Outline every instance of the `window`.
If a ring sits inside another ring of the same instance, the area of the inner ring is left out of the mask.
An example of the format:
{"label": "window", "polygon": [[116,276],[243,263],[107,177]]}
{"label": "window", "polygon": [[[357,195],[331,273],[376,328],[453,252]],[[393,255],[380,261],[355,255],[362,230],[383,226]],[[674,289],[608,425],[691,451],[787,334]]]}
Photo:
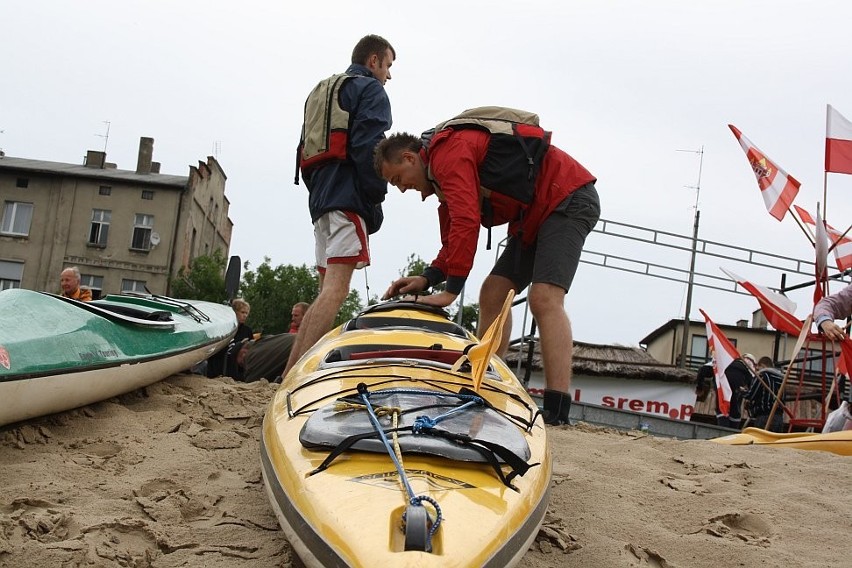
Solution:
{"label": "window", "polygon": [[28,178],[17,178],[16,183],[16,187],[19,188],[27,188],[28,186]]}
{"label": "window", "polygon": [[20,287],[22,278],[24,263],[7,261],[0,261],[0,290],[2,290]]}
{"label": "window", "polygon": [[695,334],[692,337],[692,341],[690,353],[691,363],[700,365],[711,358],[708,345],[707,336]]}
{"label": "window", "polygon": [[136,214],[135,218],[132,238],[131,249],[148,251],[151,247],[151,234],[153,229],[154,219],[154,215],[142,214]]}
{"label": "window", "polygon": [[7,201],[5,204],[2,220],[0,223],[0,233],[25,236],[29,234],[32,217],[33,208],[33,204],[27,203]]}
{"label": "window", "polygon": [[122,279],[121,288],[122,293],[132,292],[144,294],[148,292],[145,289],[146,281],[133,280],[127,279]]}
{"label": "window", "polygon": [[88,244],[105,247],[107,244],[109,228],[111,217],[111,210],[92,209],[92,214],[90,232]]}
{"label": "window", "polygon": [[[804,361],[800,362],[801,365],[804,365],[805,371],[808,375],[819,376],[823,371],[823,353],[821,349],[805,348]],[[834,358],[829,356],[825,361],[825,372],[828,377],[834,374],[834,366],[835,362]]]}
{"label": "window", "polygon": [[153,200],[154,196],[154,191],[152,190],[143,190],[141,195],[142,199],[147,200]]}
{"label": "window", "polygon": [[100,186],[99,189],[99,195],[108,196],[111,194],[111,186]]}
{"label": "window", "polygon": [[89,274],[81,274],[81,279],[80,281],[81,285],[85,286],[91,289],[93,299],[98,299],[102,296],[103,281],[103,277]]}

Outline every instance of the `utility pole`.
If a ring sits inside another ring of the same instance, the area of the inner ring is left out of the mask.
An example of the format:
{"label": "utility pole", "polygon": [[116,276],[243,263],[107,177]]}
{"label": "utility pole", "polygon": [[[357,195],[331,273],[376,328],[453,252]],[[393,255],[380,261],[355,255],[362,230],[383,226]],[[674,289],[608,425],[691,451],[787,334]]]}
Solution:
{"label": "utility pole", "polygon": [[681,348],[681,354],[679,362],[680,367],[685,368],[687,359],[688,338],[690,326],[690,317],[694,279],[695,263],[697,252],[698,235],[700,214],[699,207],[700,186],[703,163],[703,144],[700,149],[696,151],[684,150],[677,150],[681,151],[691,152],[699,154],[699,169],[697,182],[694,188],[696,192],[694,220],[690,266],[688,277],[687,292],[686,302],[683,326]]}

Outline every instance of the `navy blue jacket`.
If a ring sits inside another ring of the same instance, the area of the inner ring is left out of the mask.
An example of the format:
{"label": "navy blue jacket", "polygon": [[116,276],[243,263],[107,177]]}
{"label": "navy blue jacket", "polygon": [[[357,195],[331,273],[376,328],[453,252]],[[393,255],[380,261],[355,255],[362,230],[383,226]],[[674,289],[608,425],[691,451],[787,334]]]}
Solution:
{"label": "navy blue jacket", "polygon": [[340,92],[340,104],[350,115],[348,160],[340,162],[331,162],[318,167],[303,177],[309,192],[309,209],[313,222],[329,211],[342,210],[351,211],[364,218],[369,234],[377,232],[383,221],[382,203],[387,192],[387,183],[377,175],[373,166],[373,152],[376,145],[385,137],[385,133],[392,125],[391,109],[389,100],[383,86],[364,65],[352,64],[345,73],[356,76],[346,81]]}

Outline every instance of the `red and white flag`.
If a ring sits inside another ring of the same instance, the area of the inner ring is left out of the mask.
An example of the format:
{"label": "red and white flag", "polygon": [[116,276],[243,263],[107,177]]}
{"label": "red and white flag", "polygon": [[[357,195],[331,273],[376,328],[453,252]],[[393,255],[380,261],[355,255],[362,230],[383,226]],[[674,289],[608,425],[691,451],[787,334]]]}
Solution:
{"label": "red and white flag", "polygon": [[794,178],[781,169],[756,147],[735,126],[728,124],[729,127],[734,134],[744,151],[757,179],[758,184],[767,209],[772,216],[781,221],[798,193],[801,184]]}
{"label": "red and white flag", "polygon": [[752,283],[737,275],[725,269],[721,269],[724,273],[756,298],[767,320],[775,329],[794,336],[799,336],[804,323],[793,315],[796,309],[796,304],[788,298],[765,287]]}
{"label": "red and white flag", "polygon": [[852,269],[852,239],[837,230],[827,225],[827,231],[832,241],[831,249],[834,253],[837,267],[839,271],[844,271],[848,269]]}
{"label": "red and white flag", "polygon": [[[836,229],[826,222],[825,226],[830,242],[829,250],[834,253],[836,266],[841,272],[852,268],[852,238]],[[797,205],[793,205],[801,220],[815,229],[816,225],[815,219],[804,209]]]}
{"label": "red and white flag", "polygon": [[706,324],[706,332],[708,345],[712,352],[714,372],[717,389],[717,399],[720,412],[724,415],[729,415],[732,390],[724,371],[732,362],[740,357],[739,352],[718,327],[703,310],[699,309],[700,313],[704,316]]}
{"label": "red and white flag", "polygon": [[835,109],[831,105],[827,105],[826,139],[825,152],[825,172],[852,174],[852,122],[845,118]]}

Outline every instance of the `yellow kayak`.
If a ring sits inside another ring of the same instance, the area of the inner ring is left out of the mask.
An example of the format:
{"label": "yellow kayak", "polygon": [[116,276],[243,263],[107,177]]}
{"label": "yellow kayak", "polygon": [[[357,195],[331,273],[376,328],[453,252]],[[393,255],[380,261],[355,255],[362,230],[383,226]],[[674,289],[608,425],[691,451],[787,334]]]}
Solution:
{"label": "yellow kayak", "polygon": [[799,432],[787,433],[776,433],[752,427],[748,427],[739,433],[712,439],[711,441],[723,444],[734,445],[764,445],[770,447],[825,451],[847,456],[852,455],[852,430],[837,431],[824,434]]}
{"label": "yellow kayak", "polygon": [[483,343],[448,319],[445,311],[409,302],[391,302],[370,307],[352,320],[323,337],[288,373],[264,417],[261,445],[262,474],[270,502],[287,537],[306,566],[390,566],[397,567],[512,566],[519,562],[538,532],[546,510],[552,467],[546,432],[537,407],[510,369],[488,349],[485,361],[477,361],[479,348]]}

